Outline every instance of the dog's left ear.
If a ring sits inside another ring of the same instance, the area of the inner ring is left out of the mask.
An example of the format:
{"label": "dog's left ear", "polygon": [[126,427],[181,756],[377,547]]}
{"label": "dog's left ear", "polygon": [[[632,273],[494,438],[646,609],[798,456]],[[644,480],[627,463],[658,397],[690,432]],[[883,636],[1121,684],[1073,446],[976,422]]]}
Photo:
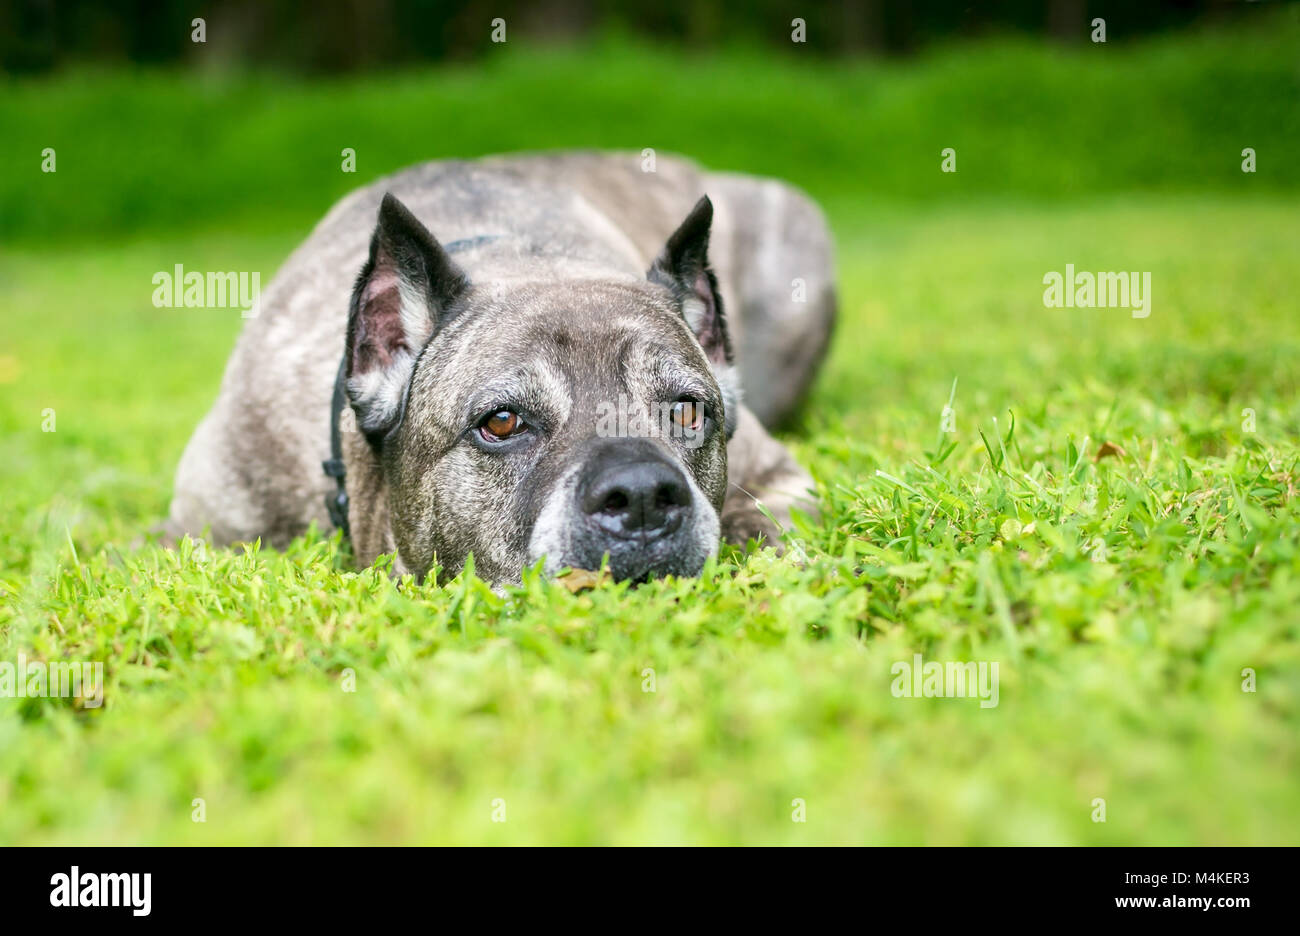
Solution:
{"label": "dog's left ear", "polygon": [[684,317],[714,368],[730,365],[733,359],[732,349],[716,279],[708,264],[707,253],[713,210],[711,200],[705,195],[696,204],[688,216],[671,236],[647,273],[648,279],[672,289],[677,298]]}
{"label": "dog's left ear", "polygon": [[355,284],[349,315],[344,363],[347,392],[363,432],[374,442],[393,429],[400,420],[406,389],[420,351],[446,319],[457,299],[469,288],[466,275],[455,265],[425,226],[393,195],[385,194],[380,207],[377,225],[371,241],[369,258]]}

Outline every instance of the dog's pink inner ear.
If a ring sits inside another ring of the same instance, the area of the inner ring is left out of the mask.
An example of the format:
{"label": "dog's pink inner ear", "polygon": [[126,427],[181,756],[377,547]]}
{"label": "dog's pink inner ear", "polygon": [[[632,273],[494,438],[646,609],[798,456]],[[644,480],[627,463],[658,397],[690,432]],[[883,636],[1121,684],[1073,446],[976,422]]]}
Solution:
{"label": "dog's pink inner ear", "polygon": [[706,271],[701,270],[696,277],[692,287],[692,291],[701,308],[697,309],[693,321],[688,316],[688,325],[693,331],[710,361],[717,364],[727,363],[727,351],[724,327],[721,321],[712,284]]}
{"label": "dog's pink inner ear", "polygon": [[395,353],[408,345],[401,314],[401,297],[396,272],[390,271],[375,271],[364,287],[359,300],[360,308],[353,357],[353,374],[361,374],[389,366]]}

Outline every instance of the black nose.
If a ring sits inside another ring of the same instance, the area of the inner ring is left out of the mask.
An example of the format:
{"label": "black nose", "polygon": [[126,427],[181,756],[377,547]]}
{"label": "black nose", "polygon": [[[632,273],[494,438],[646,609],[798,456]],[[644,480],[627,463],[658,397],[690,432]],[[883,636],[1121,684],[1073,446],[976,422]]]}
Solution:
{"label": "black nose", "polygon": [[667,461],[654,459],[607,464],[589,475],[580,493],[581,507],[592,522],[608,533],[626,538],[647,538],[663,536],[674,532],[688,513],[691,497],[687,482],[681,471]]}

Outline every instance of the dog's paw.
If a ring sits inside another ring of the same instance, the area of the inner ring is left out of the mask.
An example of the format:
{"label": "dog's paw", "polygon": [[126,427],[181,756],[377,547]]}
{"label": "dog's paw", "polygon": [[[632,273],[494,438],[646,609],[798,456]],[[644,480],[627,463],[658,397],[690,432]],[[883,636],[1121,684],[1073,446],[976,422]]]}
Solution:
{"label": "dog's paw", "polygon": [[722,514],[721,523],[721,534],[728,543],[743,547],[752,539],[759,542],[760,546],[774,548],[779,555],[785,551],[781,538],[781,532],[774,522],[758,510],[750,508]]}

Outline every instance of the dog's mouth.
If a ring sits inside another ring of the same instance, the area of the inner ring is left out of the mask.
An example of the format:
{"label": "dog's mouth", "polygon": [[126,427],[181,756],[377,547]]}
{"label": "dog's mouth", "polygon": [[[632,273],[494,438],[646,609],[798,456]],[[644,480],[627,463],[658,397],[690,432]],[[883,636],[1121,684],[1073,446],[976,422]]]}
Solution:
{"label": "dog's mouth", "polygon": [[691,537],[670,537],[647,544],[594,543],[580,550],[568,564],[574,567],[596,569],[607,566],[614,580],[642,583],[669,576],[694,577],[700,573],[709,554],[697,548]]}
{"label": "dog's mouth", "polygon": [[710,556],[716,554],[718,545],[716,518],[712,524],[683,521],[676,534],[646,542],[588,535],[582,529],[573,530],[567,549],[536,552],[530,558],[530,563],[545,558],[545,572],[553,574],[565,568],[595,574],[604,569],[614,581],[627,581],[640,584],[667,577],[691,578],[699,575]]}

